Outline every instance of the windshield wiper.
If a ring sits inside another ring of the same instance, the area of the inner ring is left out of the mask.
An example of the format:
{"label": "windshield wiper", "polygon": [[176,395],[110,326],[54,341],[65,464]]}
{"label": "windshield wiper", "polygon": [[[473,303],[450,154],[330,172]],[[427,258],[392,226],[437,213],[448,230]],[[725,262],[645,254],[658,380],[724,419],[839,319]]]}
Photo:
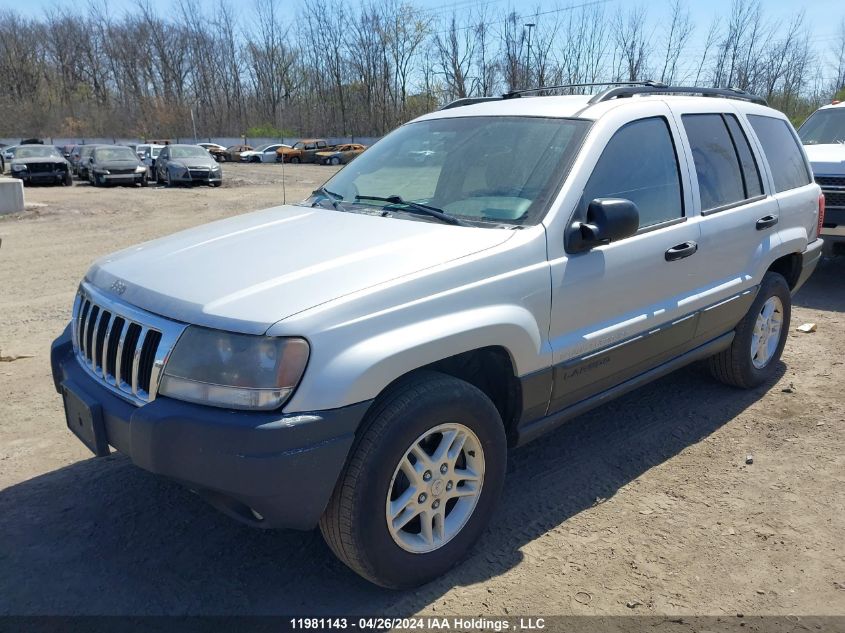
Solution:
{"label": "windshield wiper", "polygon": [[[343,200],[343,195],[331,191],[322,186],[321,186],[312,192],[312,195],[319,195],[323,196],[329,200],[329,201],[336,210],[343,210],[339,208],[338,201]],[[319,200],[310,205],[313,207],[316,206],[319,202]]]}
{"label": "windshield wiper", "polygon": [[360,195],[356,195],[355,200],[371,200],[391,203],[389,206],[398,205],[406,206],[406,211],[411,211],[433,217],[445,223],[462,226],[471,226],[456,217],[450,215],[435,207],[411,201],[407,201],[398,195],[382,196]]}

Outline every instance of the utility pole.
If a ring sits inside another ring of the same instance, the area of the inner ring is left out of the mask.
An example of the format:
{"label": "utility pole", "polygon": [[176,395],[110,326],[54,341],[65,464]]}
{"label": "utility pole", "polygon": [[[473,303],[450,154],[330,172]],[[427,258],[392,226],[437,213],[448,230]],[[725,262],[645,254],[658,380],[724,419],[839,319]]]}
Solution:
{"label": "utility pole", "polygon": [[537,25],[534,23],[526,23],[524,26],[528,29],[527,44],[526,67],[526,88],[530,88],[532,87],[530,83],[531,81],[530,59],[531,47],[531,37],[532,29]]}

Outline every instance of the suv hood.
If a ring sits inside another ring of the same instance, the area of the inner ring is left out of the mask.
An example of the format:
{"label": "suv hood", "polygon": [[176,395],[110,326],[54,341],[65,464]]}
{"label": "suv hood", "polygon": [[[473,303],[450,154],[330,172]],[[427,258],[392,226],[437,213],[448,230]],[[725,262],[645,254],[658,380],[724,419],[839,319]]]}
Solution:
{"label": "suv hood", "polygon": [[845,144],[837,144],[804,145],[804,149],[811,163],[814,172],[819,175],[845,175]]}
{"label": "suv hood", "polygon": [[85,278],[106,293],[119,292],[121,300],[154,313],[183,322],[259,335],[278,321],[331,300],[501,244],[514,234],[506,229],[464,227],[295,206],[281,206],[208,224],[121,251],[96,261]]}

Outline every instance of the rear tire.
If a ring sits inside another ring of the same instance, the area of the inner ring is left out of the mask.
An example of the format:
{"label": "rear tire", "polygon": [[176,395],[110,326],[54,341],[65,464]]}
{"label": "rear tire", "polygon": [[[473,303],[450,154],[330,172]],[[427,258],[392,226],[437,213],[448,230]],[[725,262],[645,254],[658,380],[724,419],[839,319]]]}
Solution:
{"label": "rear tire", "polygon": [[[389,389],[371,408],[319,525],[326,542],[339,559],[365,579],[388,588],[412,588],[433,580],[461,561],[489,523],[502,489],[505,473],[507,446],[503,423],[495,406],[482,391],[466,382],[437,372],[425,371],[408,376]],[[448,449],[445,458],[436,453]]]}
{"label": "rear tire", "polygon": [[708,359],[710,373],[720,382],[740,388],[748,389],[769,381],[774,375],[788,335],[791,316],[791,293],[785,278],[778,273],[768,272],[764,277],[757,295],[748,312],[736,327],[734,339],[730,347]]}

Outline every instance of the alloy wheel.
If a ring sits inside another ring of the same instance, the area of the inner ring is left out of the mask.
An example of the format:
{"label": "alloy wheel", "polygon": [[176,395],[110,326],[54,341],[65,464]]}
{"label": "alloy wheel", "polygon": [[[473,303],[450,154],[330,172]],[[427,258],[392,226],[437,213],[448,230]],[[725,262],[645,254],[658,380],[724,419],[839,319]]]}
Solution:
{"label": "alloy wheel", "polygon": [[389,532],[397,546],[411,553],[426,553],[441,548],[458,534],[470,518],[481,496],[485,467],[483,448],[475,433],[460,423],[446,423],[431,429],[416,439],[406,451],[395,468],[386,499],[386,519]]}

